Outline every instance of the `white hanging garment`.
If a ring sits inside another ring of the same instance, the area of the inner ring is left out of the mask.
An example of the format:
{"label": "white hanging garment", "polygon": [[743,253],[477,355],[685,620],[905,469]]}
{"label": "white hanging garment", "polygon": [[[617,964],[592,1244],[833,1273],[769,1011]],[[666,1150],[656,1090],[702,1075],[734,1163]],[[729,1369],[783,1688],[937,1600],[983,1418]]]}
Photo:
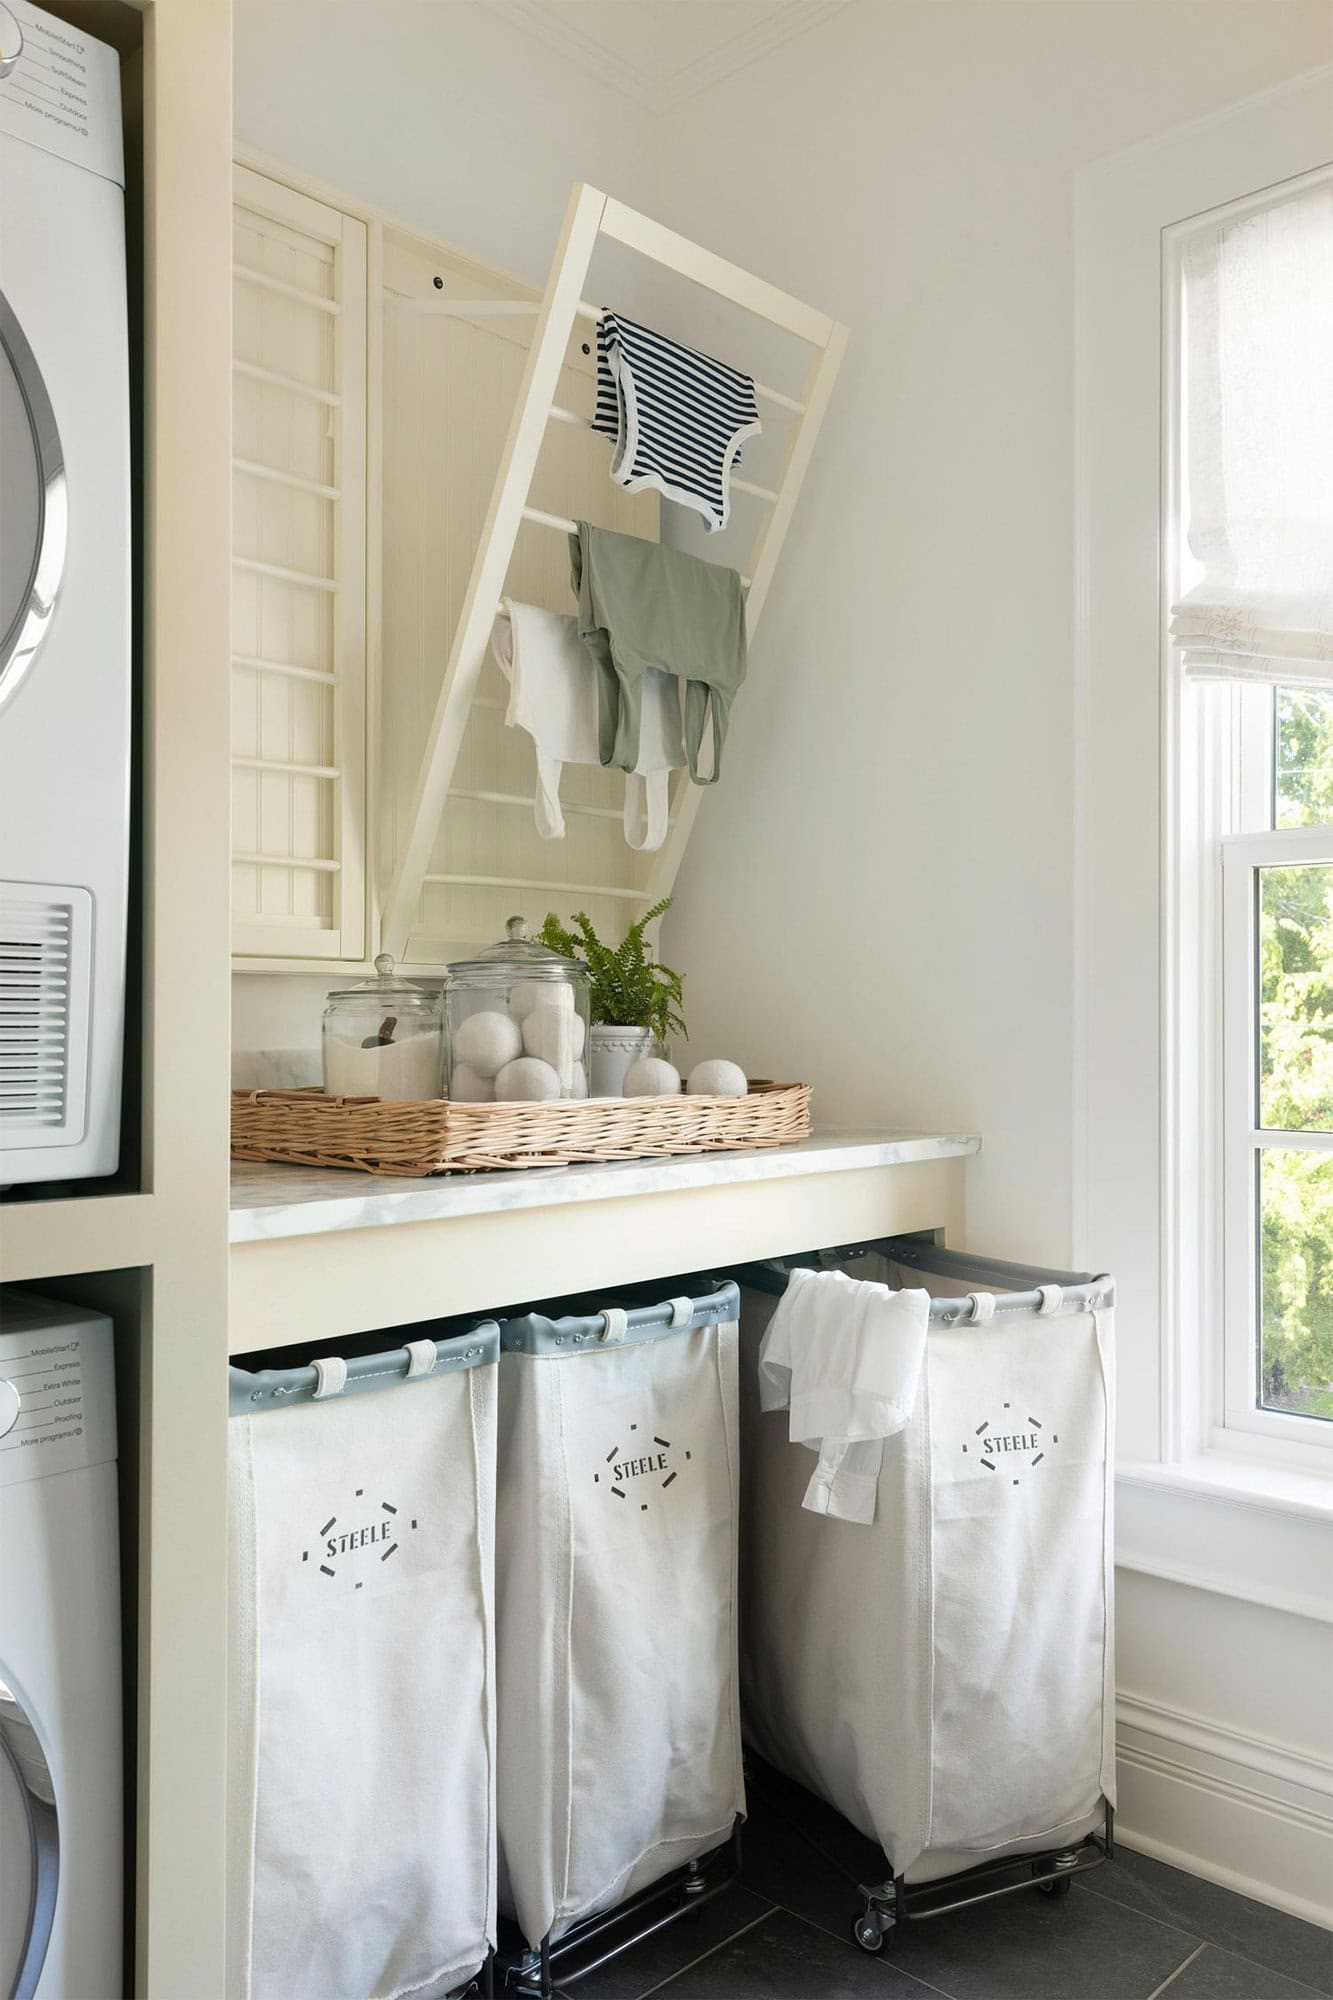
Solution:
{"label": "white hanging garment", "polygon": [[496,1377],[493,1327],[490,1364],[459,1366],[369,1393],[341,1394],[337,1368],[323,1373],[319,1400],[229,1422],[230,1532],[228,1915],[226,1996],[242,2000],[439,2000],[477,1972],[495,1935],[492,1586]]}
{"label": "white hanging garment", "polygon": [[536,1315],[505,1325],[502,1356],[497,1551],[500,1902],[534,1946],[547,1932],[556,1939],[584,1916],[608,1908],[725,1841],[744,1806],[736,1661],[737,1441],[735,1321],[626,1334],[623,1312],[583,1343]]}
{"label": "white hanging garment", "polygon": [[760,1409],[758,1350],[777,1301],[749,1289],[742,1293],[742,1421],[744,1462],[742,1672],[747,1733],[763,1756],[831,1803],[884,1849],[893,1872],[917,1881],[957,1872],[1008,1848],[1018,1853],[1075,1842],[1101,1824],[1102,1799],[1114,1800],[1111,1489],[1112,1313],[1108,1310],[1005,1316],[1002,1299],[990,1324],[933,1325],[912,1420],[883,1446],[874,1523],[859,1528],[803,1507],[809,1457],[788,1439],[783,1417]]}
{"label": "white hanging garment", "polygon": [[765,1411],[790,1408],[789,1437],[819,1454],[802,1504],[809,1510],[867,1524],[873,1521],[884,1439],[898,1434],[912,1417],[925,1350],[930,1296],[923,1290],[890,1290],[885,1285],[855,1280],[841,1272],[796,1269],[767,1328],[758,1358],[761,1406]]}
{"label": "white hanging garment", "polygon": [[[506,724],[526,730],[536,746],[538,778],[535,811],[537,830],[545,838],[564,838],[565,825],[559,799],[562,766],[567,763],[600,766],[596,667],[573,618],[506,598],[497,615],[492,632],[492,651],[510,687]],[[651,669],[644,678],[639,746],[635,770],[625,780],[624,827],[626,840],[636,850],[655,851],[666,837],[670,771],[685,765],[679,679]]]}

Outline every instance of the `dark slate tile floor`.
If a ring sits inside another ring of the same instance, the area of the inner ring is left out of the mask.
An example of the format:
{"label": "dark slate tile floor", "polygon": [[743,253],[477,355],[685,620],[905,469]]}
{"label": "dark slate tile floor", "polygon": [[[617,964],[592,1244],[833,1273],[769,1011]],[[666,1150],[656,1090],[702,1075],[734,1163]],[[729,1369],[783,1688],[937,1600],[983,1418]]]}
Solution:
{"label": "dark slate tile floor", "polygon": [[852,1880],[881,1879],[883,1861],[871,1844],[821,1803],[762,1767],[752,1774],[742,1882],[568,1990],[574,2000],[861,2000],[1070,2000],[1306,2000],[1333,1995],[1333,1935],[1124,1848],[1057,1901],[1028,1891],[905,1929],[872,1958],[852,1944],[849,1925],[858,1904]]}

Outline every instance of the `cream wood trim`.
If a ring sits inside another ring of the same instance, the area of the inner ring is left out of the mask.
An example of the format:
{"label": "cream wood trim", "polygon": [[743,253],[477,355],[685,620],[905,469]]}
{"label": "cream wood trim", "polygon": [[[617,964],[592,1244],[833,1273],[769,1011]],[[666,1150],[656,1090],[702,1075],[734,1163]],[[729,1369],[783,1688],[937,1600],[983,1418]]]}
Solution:
{"label": "cream wood trim", "polygon": [[1333,1766],[1325,1756],[1240,1731],[1190,1711],[1154,1702],[1122,1689],[1116,1700],[1118,1790],[1117,1835],[1133,1848],[1326,1927],[1333,1918],[1328,1887],[1333,1856]]}
{"label": "cream wood trim", "polygon": [[130,1268],[150,1264],[153,1255],[155,1203],[149,1194],[124,1195],[15,1203],[0,1208],[0,1278],[6,1283],[22,1283],[82,1273]]}
{"label": "cream wood trim", "polygon": [[145,759],[146,868],[145,1151],[153,1205],[147,1316],[140,1330],[141,1486],[136,1993],[159,2000],[220,1993],[223,1961],[226,1649],[226,1350],[229,1028],[229,658],[231,515],[231,25],[229,0],[156,0],[145,11],[146,488]]}
{"label": "cream wood trim", "polygon": [[513,1211],[237,1243],[231,1249],[231,1352],[238,1355],[282,1343],[337,1338],[394,1322],[490,1310],[528,1300],[632,1281],[666,1278],[688,1270],[907,1231],[943,1229],[954,1243],[963,1241],[963,1158],[644,1194],[577,1205]]}

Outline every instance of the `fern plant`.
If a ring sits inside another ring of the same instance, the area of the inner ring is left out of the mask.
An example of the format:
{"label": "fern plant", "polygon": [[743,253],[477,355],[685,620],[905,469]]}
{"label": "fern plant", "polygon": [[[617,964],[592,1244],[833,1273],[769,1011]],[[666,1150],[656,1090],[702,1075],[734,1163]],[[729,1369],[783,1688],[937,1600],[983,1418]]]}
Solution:
{"label": "fern plant", "polygon": [[688,1037],[683,1012],[682,975],[649,957],[645,934],[648,927],[672,905],[669,896],[652,907],[629,929],[620,945],[613,949],[599,939],[586,913],[576,913],[571,929],[549,912],[538,935],[541,943],[563,955],[581,960],[591,977],[591,1017],[594,1024],[648,1028],[663,1045],[673,1032]]}

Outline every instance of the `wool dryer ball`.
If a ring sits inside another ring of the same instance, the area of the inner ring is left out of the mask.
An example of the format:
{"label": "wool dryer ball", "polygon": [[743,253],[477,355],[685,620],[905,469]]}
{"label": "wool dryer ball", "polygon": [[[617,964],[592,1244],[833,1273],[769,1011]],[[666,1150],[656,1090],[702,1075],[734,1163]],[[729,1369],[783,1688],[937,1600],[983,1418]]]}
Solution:
{"label": "wool dryer ball", "polygon": [[516,1101],[545,1101],[558,1099],[562,1095],[560,1076],[550,1064],[533,1057],[521,1057],[503,1066],[495,1078],[495,1094],[497,1102]]}
{"label": "wool dryer ball", "polygon": [[491,1080],[480,1075],[465,1063],[455,1063],[449,1083],[449,1097],[456,1103],[477,1103],[494,1101],[494,1088]]}
{"label": "wool dryer ball", "polygon": [[686,1087],[688,1094],[743,1097],[748,1094],[748,1083],[745,1073],[737,1064],[725,1059],[709,1059],[697,1063],[690,1071]]}
{"label": "wool dryer ball", "polygon": [[679,1071],[669,1062],[659,1057],[644,1057],[636,1061],[625,1074],[623,1085],[624,1097],[671,1095],[680,1093],[681,1081]]}
{"label": "wool dryer ball", "polygon": [[582,1016],[573,1010],[543,1000],[526,1015],[522,1023],[523,1050],[529,1055],[540,1059],[563,1071],[582,1055],[586,1031]]}
{"label": "wool dryer ball", "polygon": [[522,1053],[522,1036],[518,1023],[505,1014],[493,1011],[481,1011],[468,1016],[456,1030],[453,1039],[454,1064],[463,1063],[481,1077],[489,1079]]}
{"label": "wool dryer ball", "polygon": [[521,1024],[537,1006],[551,1006],[566,1012],[574,1011],[574,993],[571,985],[563,980],[528,979],[519,981],[509,990],[508,1003],[509,1011],[513,1019]]}

